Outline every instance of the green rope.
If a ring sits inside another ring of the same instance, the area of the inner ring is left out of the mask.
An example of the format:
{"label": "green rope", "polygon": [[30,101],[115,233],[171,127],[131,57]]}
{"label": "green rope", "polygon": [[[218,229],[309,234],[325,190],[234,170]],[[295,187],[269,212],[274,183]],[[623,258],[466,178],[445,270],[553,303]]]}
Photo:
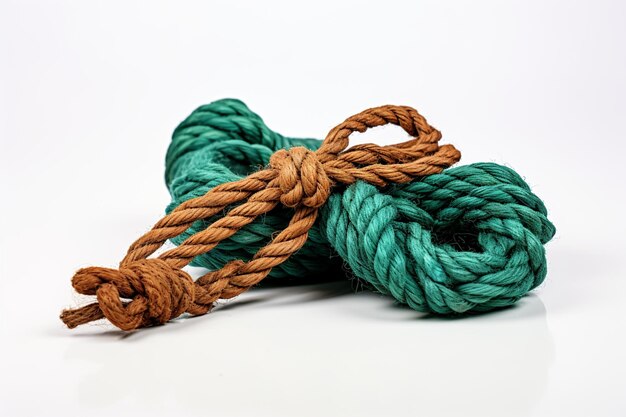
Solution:
{"label": "green rope", "polygon": [[[444,314],[487,310],[512,304],[543,281],[546,274],[545,244],[554,236],[555,229],[548,219],[545,206],[518,174],[506,167],[491,163],[481,163],[447,169],[442,173],[421,178],[409,183],[379,189],[363,182],[335,191],[321,211],[320,219],[310,232],[309,239],[301,250],[271,272],[270,278],[300,278],[333,269],[340,270],[342,260],[357,277],[379,291],[416,310]],[[266,165],[275,150],[297,146],[318,149],[320,140],[287,138],[271,130],[239,100],[225,99],[198,108],[175,129],[166,160],[166,181],[172,197],[167,213],[184,201],[204,194],[216,185],[236,180]],[[274,234],[288,223],[292,210],[278,209],[249,225],[208,253],[194,259],[193,264],[216,270],[232,259],[250,259]],[[185,233],[173,240],[178,244],[216,219],[197,222]]]}

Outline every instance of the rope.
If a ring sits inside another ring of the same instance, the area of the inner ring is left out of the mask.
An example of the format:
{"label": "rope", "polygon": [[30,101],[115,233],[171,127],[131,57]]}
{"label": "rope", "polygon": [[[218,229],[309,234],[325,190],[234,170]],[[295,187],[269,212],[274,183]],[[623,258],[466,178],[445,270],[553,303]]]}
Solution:
{"label": "rope", "polygon": [[[120,329],[127,330],[164,323],[184,313],[199,315],[209,311],[215,301],[221,298],[232,298],[258,283],[304,245],[322,207],[330,197],[332,189],[357,183],[379,188],[392,184],[408,183],[414,179],[438,173],[459,160],[461,154],[451,145],[438,146],[441,133],[433,128],[413,108],[401,106],[384,106],[366,110],[349,118],[331,130],[318,150],[312,151],[302,146],[279,150],[270,157],[268,168],[253,173],[240,180],[217,185],[201,196],[185,201],[155,224],[152,229],[132,244],[118,269],[94,267],[79,269],[72,279],[72,285],[78,293],[97,296],[97,302],[77,309],[63,311],[60,318],[70,328],[105,317]],[[261,216],[268,214],[280,205],[295,210],[287,226],[249,260],[231,260],[219,269],[207,273],[195,282],[183,269],[196,257],[207,253]],[[414,139],[392,146],[362,145],[347,149],[350,134],[391,123],[401,127]],[[226,210],[225,215],[185,239],[179,246],[153,258],[147,259],[166,241],[182,234],[196,222],[213,217]]]}
{"label": "rope", "polygon": [[511,305],[542,283],[548,271],[544,245],[555,235],[555,228],[548,219],[545,206],[519,175],[509,168],[493,163],[477,163],[448,169],[441,173],[419,178],[407,184],[388,188],[384,192],[366,183],[358,182],[341,193],[333,194],[325,206],[320,225],[329,242],[358,278],[374,287],[378,292],[389,295],[399,302],[419,311],[441,314],[452,314],[487,311]]}

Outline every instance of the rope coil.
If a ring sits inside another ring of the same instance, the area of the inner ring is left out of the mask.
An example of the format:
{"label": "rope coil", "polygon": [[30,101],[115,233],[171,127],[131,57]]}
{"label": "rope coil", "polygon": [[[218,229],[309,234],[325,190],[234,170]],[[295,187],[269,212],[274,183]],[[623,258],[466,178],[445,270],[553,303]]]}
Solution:
{"label": "rope coil", "polygon": [[[186,201],[156,223],[152,229],[132,244],[118,269],[94,267],[80,269],[72,279],[73,289],[82,294],[96,296],[97,302],[77,309],[63,311],[60,318],[70,328],[104,317],[124,331],[164,323],[184,313],[199,315],[208,312],[216,300],[232,298],[258,283],[305,244],[309,231],[316,221],[320,210],[330,197],[332,189],[358,182],[376,187],[408,183],[415,179],[439,173],[459,160],[461,154],[451,145],[438,145],[442,133],[435,129],[412,107],[390,105],[368,109],[349,118],[331,130],[319,149],[314,151],[298,146],[278,151],[271,156],[268,167],[237,181],[221,184],[209,190],[206,194]],[[295,209],[288,225],[248,261],[232,260],[219,269],[209,272],[194,282],[183,269],[196,257],[208,252],[262,215],[268,213],[280,205]],[[411,136],[411,140],[391,146],[358,145],[346,150],[350,134],[386,124],[397,124]],[[167,240],[181,235],[197,221],[213,217],[228,208],[227,214],[187,238],[177,247],[163,253],[157,258],[148,258]]]}

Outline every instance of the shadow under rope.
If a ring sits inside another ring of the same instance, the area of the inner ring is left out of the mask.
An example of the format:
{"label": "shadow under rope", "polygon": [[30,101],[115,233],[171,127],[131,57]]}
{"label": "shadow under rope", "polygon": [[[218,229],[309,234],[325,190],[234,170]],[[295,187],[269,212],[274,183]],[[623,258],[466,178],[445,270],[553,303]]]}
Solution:
{"label": "shadow under rope", "polygon": [[[468,321],[486,319],[500,321],[535,316],[546,316],[546,310],[544,304],[534,293],[530,293],[513,305],[484,312],[473,312],[456,315],[442,315],[415,311],[405,305],[400,304],[390,297],[378,293],[357,278],[346,279],[346,274],[334,274],[325,277],[323,282],[315,279],[292,280],[280,282],[273,282],[251,288],[248,292],[234,299],[220,302],[209,314],[241,308],[265,302],[274,305],[292,305],[311,302],[322,301],[348,296],[357,296],[361,299],[369,298],[383,303],[385,309],[397,310],[407,313],[401,317],[395,316],[391,320],[414,319],[433,321]],[[376,316],[381,319],[389,315]]]}
{"label": "shadow under rope", "polygon": [[[188,411],[206,411],[206,404],[228,396],[228,390],[237,389],[247,393],[247,404],[280,404],[286,392],[297,402],[306,403],[314,389],[318,398],[333,398],[339,391],[343,397],[332,400],[350,404],[352,414],[385,413],[384,404],[408,400],[426,415],[498,415],[517,416],[528,415],[541,399],[547,383],[549,367],[554,357],[554,346],[547,323],[546,308],[538,296],[530,294],[511,307],[492,312],[452,318],[420,313],[394,303],[392,299],[369,291],[356,279],[346,280],[344,274],[342,281],[331,275],[324,283],[301,285],[268,285],[258,286],[230,301],[221,302],[208,316],[178,319],[166,325],[133,332],[108,331],[98,328],[89,333],[78,333],[67,353],[70,361],[90,361],[95,368],[80,386],[79,399],[86,404],[99,404],[104,409],[125,398],[153,403],[156,398],[173,398]],[[262,325],[262,318],[253,314],[251,326],[223,327],[227,317],[212,322],[210,316],[262,306],[265,313],[275,308],[284,309],[308,304],[312,307],[331,300],[315,311],[331,311],[338,320],[309,316],[302,319],[306,333],[293,328],[295,323]],[[229,373],[228,368],[218,372],[212,358],[235,358],[246,361],[247,355],[253,355],[241,367],[250,367],[250,374],[242,374],[233,381],[206,386],[206,377],[213,372]],[[179,332],[182,339],[180,354],[164,359],[150,339],[156,335],[161,342],[170,333],[177,337]],[[120,368],[129,373],[145,373],[147,369],[159,369],[158,374],[137,384],[131,379],[119,378]],[[85,341],[93,336],[131,343],[106,343],[101,350],[107,354],[93,355],[94,344]],[[104,397],[91,388],[93,381],[115,381]],[[258,380],[258,365],[280,370],[264,383]],[[326,358],[317,371],[307,365],[306,355],[321,355]],[[315,372],[326,374],[327,383],[320,386],[315,384]],[[165,384],[171,374],[184,379],[186,384]],[[268,348],[260,353],[249,347],[253,340]],[[298,365],[288,366],[295,357],[293,352],[298,352]]]}
{"label": "shadow under rope", "polygon": [[[316,390],[317,398],[350,403],[351,414],[383,413],[388,402],[406,401],[427,415],[498,415],[517,416],[528,415],[541,399],[547,383],[549,368],[554,359],[554,344],[547,324],[546,309],[540,298],[533,294],[526,296],[516,305],[496,312],[449,318],[419,313],[393,303],[390,298],[361,289],[356,282],[343,280],[314,285],[255,288],[238,298],[220,305],[207,317],[179,319],[167,325],[129,333],[96,329],[94,333],[75,339],[67,353],[69,363],[89,361],[94,368],[80,385],[79,400],[87,404],[97,403],[103,408],[114,407],[123,398],[144,402],[156,401],[160,398],[172,398],[184,406],[181,412],[206,411],[206,404],[229,395],[230,390],[237,389],[247,393],[242,407],[252,404],[276,404],[284,401],[285,392],[297,403],[308,403],[311,390]],[[254,317],[252,325],[243,327],[240,320],[231,328],[222,324],[231,317],[223,317],[216,328],[211,322],[210,315],[253,308],[261,302],[265,310],[333,300],[318,307],[322,310],[331,309],[337,320],[316,317],[302,318],[302,333],[290,326],[259,324],[264,318]],[[233,371],[238,377],[207,386],[206,378],[215,372],[228,374],[230,368],[226,364],[234,359],[245,362]],[[163,356],[164,347],[156,347],[151,336],[158,336],[159,343],[166,342],[170,333],[181,342],[180,354]],[[140,345],[120,343],[102,345],[103,355],[94,355],[94,345],[84,339],[94,337],[146,343]],[[138,383],[133,379],[119,378],[120,372],[142,374],[153,369],[159,373]],[[102,382],[115,381],[104,397],[89,387]],[[320,386],[314,383],[317,372],[333,376]],[[275,370],[267,375],[268,381],[259,381],[259,366]],[[309,365],[307,358],[311,354],[324,356],[324,361]],[[186,384],[164,383],[174,376]],[[252,341],[260,345],[252,349]]]}
{"label": "shadow under rope", "polygon": [[322,278],[304,277],[302,279],[274,280],[253,287],[244,293],[230,300],[219,300],[213,310],[202,316],[194,316],[184,315],[161,326],[143,328],[137,331],[127,332],[114,328],[105,320],[94,322],[90,327],[100,328],[92,332],[72,331],[71,336],[76,337],[98,338],[139,339],[163,332],[172,332],[194,326],[221,312],[251,308],[263,303],[268,307],[286,306],[325,301],[350,296],[350,300],[356,296],[361,302],[377,304],[373,307],[367,308],[365,314],[369,319],[393,321],[419,320],[425,322],[464,322],[486,320],[498,322],[519,318],[538,316],[545,318],[546,310],[541,300],[532,292],[513,305],[490,311],[448,316],[419,312],[397,302],[390,297],[378,293],[357,278],[346,279],[346,273],[328,273]]}

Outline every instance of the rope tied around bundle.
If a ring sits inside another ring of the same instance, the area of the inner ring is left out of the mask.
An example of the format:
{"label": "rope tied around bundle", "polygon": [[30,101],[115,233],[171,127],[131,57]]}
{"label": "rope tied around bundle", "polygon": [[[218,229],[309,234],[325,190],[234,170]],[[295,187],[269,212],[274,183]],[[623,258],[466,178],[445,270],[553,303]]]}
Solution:
{"label": "rope tied around bundle", "polygon": [[[84,307],[62,311],[61,319],[70,328],[103,318],[123,330],[131,330],[147,326],[162,324],[185,313],[199,315],[207,313],[218,299],[228,299],[240,294],[264,279],[272,269],[284,262],[306,243],[309,231],[316,221],[321,207],[326,203],[334,189],[361,181],[376,187],[407,183],[417,178],[439,173],[459,160],[461,153],[451,145],[438,145],[441,135],[412,107],[387,105],[366,110],[351,117],[331,130],[319,148],[313,151],[301,146],[277,150],[269,159],[269,167],[253,173],[239,180],[218,185],[201,196],[185,201],[155,224],[152,229],[132,244],[118,269],[92,267],[80,269],[72,279],[73,288],[81,294],[96,296],[97,301]],[[281,205],[293,209],[293,214],[287,226],[248,260],[231,260],[219,269],[207,273],[195,281],[183,269],[196,257],[207,253],[259,217],[268,213]],[[412,139],[395,145],[383,146],[372,144],[357,145],[348,149],[350,134],[386,124],[399,125]],[[175,238],[187,231],[196,221],[210,219],[226,210],[226,214],[184,240],[180,245],[161,254],[156,258],[148,258],[169,239]]]}

